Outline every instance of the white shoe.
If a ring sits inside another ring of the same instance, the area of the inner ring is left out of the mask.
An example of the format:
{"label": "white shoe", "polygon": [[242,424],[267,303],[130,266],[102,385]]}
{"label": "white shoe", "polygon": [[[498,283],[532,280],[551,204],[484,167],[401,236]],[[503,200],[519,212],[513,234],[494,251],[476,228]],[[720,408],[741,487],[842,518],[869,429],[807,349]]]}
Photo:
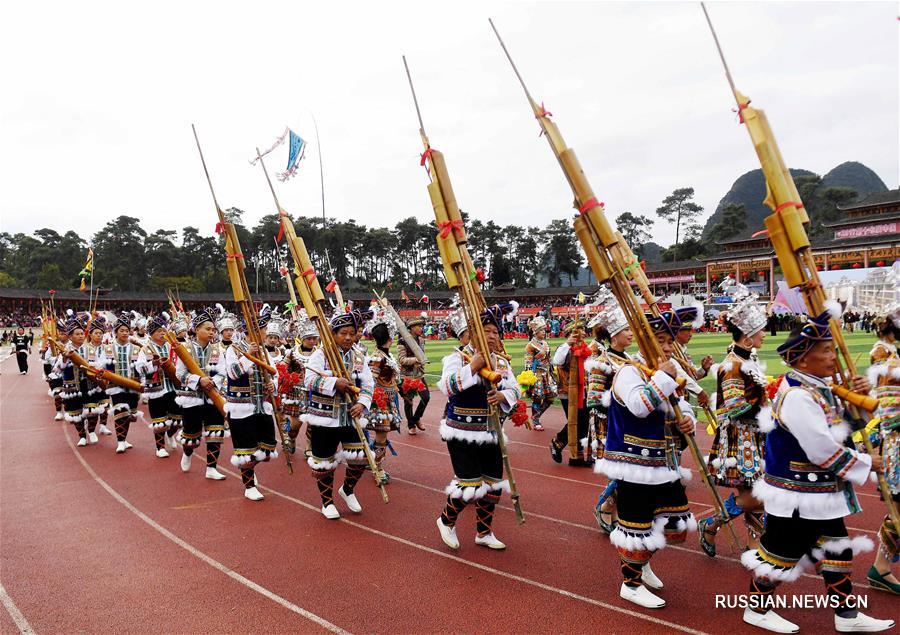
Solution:
{"label": "white shoe", "polygon": [[335,505],[330,503],[330,505],[321,507],[322,514],[328,519],[339,519],[340,515]]}
{"label": "white shoe", "polygon": [[97,434],[94,432],[90,432],[88,435],[88,439],[90,444],[94,444],[98,443],[99,440]]}
{"label": "white shoe", "polygon": [[839,632],[878,632],[886,630],[894,626],[894,620],[883,620],[870,617],[860,612],[853,618],[845,618],[835,615],[835,630]]}
{"label": "white shoe", "polygon": [[87,439],[83,437],[81,438],[80,438],[76,445],[79,447],[83,447],[87,445]]}
{"label": "white shoe", "polygon": [[133,445],[126,441],[124,441],[124,445],[126,450],[131,449],[134,447]]}
{"label": "white shoe", "polygon": [[61,411],[57,411],[54,417],[54,420],[59,421],[63,419],[63,414]]}
{"label": "white shoe", "polygon": [[252,487],[244,490],[244,497],[252,501],[259,501],[264,499],[263,495],[256,487]]}
{"label": "white shoe", "polygon": [[500,541],[491,533],[484,536],[475,536],[475,545],[484,546],[496,550],[504,550],[507,546]]}
{"label": "white shoe", "polygon": [[117,445],[115,452],[118,454],[124,453],[126,450],[125,443],[120,441]]}
{"label": "white shoe", "polygon": [[168,436],[167,434],[166,439],[166,446],[170,449],[177,449],[178,445],[175,440],[174,436]]}
{"label": "white shoe", "polygon": [[349,494],[345,493],[343,486],[339,488],[338,493],[345,502],[350,510],[355,513],[362,513],[362,508],[355,494],[351,493]]}
{"label": "white shoe", "polygon": [[255,472],[254,473],[254,477],[253,484],[254,482],[254,487],[258,486],[258,478]]}
{"label": "white shoe", "polygon": [[648,608],[662,608],[666,606],[666,601],[652,593],[646,586],[642,585],[635,587],[630,587],[624,583],[622,583],[619,594],[621,598],[643,607]]}
{"label": "white shoe", "polygon": [[456,533],[455,525],[454,527],[445,526],[440,516],[437,519],[437,525],[443,542],[451,549],[455,550],[459,549],[459,542]]}
{"label": "white shoe", "polygon": [[98,426],[98,430],[100,434],[106,436],[110,436],[113,434],[111,430],[104,424],[101,424]]}
{"label": "white shoe", "polygon": [[206,469],[205,478],[218,481],[226,479],[226,476],[222,474],[214,467],[207,467]]}
{"label": "white shoe", "polygon": [[799,632],[799,627],[795,624],[779,616],[774,610],[770,610],[763,614],[756,612],[749,608],[745,608],[743,615],[744,622],[770,631],[780,633],[795,633]]}
{"label": "white shoe", "polygon": [[649,562],[642,566],[642,580],[645,585],[654,590],[659,590],[664,588],[664,584],[655,574],[652,570]]}
{"label": "white shoe", "polygon": [[167,458],[170,456],[166,449],[164,447],[162,448],[157,448],[156,451],[156,456],[159,458]]}
{"label": "white shoe", "polygon": [[191,460],[191,455],[186,454],[182,454],[180,462],[180,467],[183,472],[188,472],[190,468]]}

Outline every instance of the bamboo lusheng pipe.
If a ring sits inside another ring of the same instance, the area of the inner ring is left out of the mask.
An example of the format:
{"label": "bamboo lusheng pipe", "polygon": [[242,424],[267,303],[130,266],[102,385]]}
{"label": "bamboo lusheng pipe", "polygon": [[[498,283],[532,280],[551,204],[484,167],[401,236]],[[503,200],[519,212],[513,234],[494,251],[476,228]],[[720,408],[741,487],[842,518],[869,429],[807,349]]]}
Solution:
{"label": "bamboo lusheng pipe", "polygon": [[[574,207],[580,212],[574,223],[575,231],[582,245],[599,284],[608,283],[624,313],[646,362],[653,368],[663,356],[661,347],[653,334],[646,317],[631,289],[626,273],[629,263],[623,262],[621,250],[615,248],[619,243],[619,238],[603,214],[604,206],[596,197],[572,149],[566,145],[556,125],[550,118],[550,113],[534,101],[493,23],[488,20],[522,87],[533,113],[539,124],[543,133],[560,165],[574,195]],[[713,500],[721,523],[727,526],[734,547],[741,551],[742,546],[734,529],[731,516],[727,512],[693,435],[684,435],[698,470]],[[674,399],[672,404],[676,420],[680,420],[682,415]]]}
{"label": "bamboo lusheng pipe", "polygon": [[[166,330],[166,337],[176,355],[186,367],[189,373],[201,377],[208,377],[200,368],[198,364],[187,349],[177,338],[176,333]],[[220,413],[225,417],[225,399],[214,386],[207,388],[200,387]]]}
{"label": "bamboo lusheng pipe", "polygon": [[[502,375],[498,372],[493,370],[486,366],[479,371],[478,375],[491,384],[498,384],[502,379]],[[460,350],[460,353],[466,363],[470,363],[472,360],[472,356],[468,355],[465,351]]]}
{"label": "bamboo lusheng pipe", "polygon": [[877,409],[879,403],[877,398],[855,392],[837,384],[831,384],[831,390],[838,398],[855,406],[871,413]]}
{"label": "bamboo lusheng pipe", "polygon": [[175,365],[167,358],[161,358],[149,344],[143,347],[145,354],[149,354],[150,358],[156,362],[159,367],[176,388],[181,388],[181,383],[177,376]]}
{"label": "bamboo lusheng pipe", "polygon": [[90,378],[96,381],[104,381],[135,392],[142,392],[143,388],[140,382],[134,380],[103,369],[99,369],[92,366],[73,349],[65,349],[61,343],[56,341],[56,345],[63,351],[63,355],[69,359],[77,366],[83,370]]}
{"label": "bamboo lusheng pipe", "polygon": [[[226,265],[232,290],[233,299],[240,309],[243,317],[247,339],[251,342],[257,344],[265,360],[243,353],[246,358],[257,366],[262,373],[264,379],[276,379],[277,371],[268,361],[268,354],[264,348],[265,335],[260,325],[256,309],[254,305],[245,273],[245,263],[238,237],[234,225],[226,219],[218,203],[195,128],[192,123],[192,128],[200,157],[216,210],[218,218],[217,230],[221,231],[225,239]],[[270,394],[265,397],[272,409],[272,417],[283,449],[286,445],[280,410],[274,394]],[[282,451],[288,472],[293,473],[291,453]]]}
{"label": "bamboo lusheng pipe", "polygon": [[[281,207],[261,155],[257,147],[257,156],[275,203],[283,231],[294,265],[294,285],[308,316],[316,325],[327,364],[332,368],[333,376],[351,380],[350,374],[346,369],[326,316],[324,307],[326,301],[303,240],[297,236],[292,222],[286,211]],[[363,447],[368,465],[385,504],[389,502],[389,497],[384,484],[384,472],[377,464],[373,453],[358,418],[352,418],[353,426]],[[349,407],[355,402],[347,393],[340,397]]]}
{"label": "bamboo lusheng pipe", "polygon": [[[745,124],[766,180],[767,194],[765,202],[774,212],[763,220],[788,286],[800,288],[810,314],[820,314],[826,311],[826,297],[819,279],[806,228],[809,218],[764,112],[750,106],[750,99],[737,90],[705,5],[700,2],[714,40],[739,112],[740,123]],[[840,322],[832,316],[829,324],[837,351],[835,379],[844,386],[850,385],[851,377],[858,375],[855,363],[846,344]],[[879,489],[895,527],[900,527],[900,514],[893,500],[890,489],[883,474],[877,474]],[[868,418],[864,413],[875,409],[862,407],[848,394],[844,401],[851,417],[865,425]],[[868,434],[861,434],[866,453],[874,455],[875,451]],[[867,402],[869,406],[877,406],[877,402]]]}
{"label": "bamboo lusheng pipe", "polygon": [[[423,123],[410,73],[404,56],[403,61],[418,116],[420,136],[424,147],[422,163],[427,164],[430,181],[427,188],[435,215],[438,230],[437,243],[448,285],[452,289],[458,290],[461,306],[465,314],[473,348],[481,354],[489,370],[494,370],[491,366],[491,350],[487,342],[480,316],[487,308],[477,280],[477,273],[466,248],[466,236],[463,219],[455,198],[443,154],[430,146]],[[514,506],[518,522],[523,523],[525,519],[514,475],[509,459],[501,420],[496,406],[490,406],[488,419],[497,442],[510,490],[510,496]]]}
{"label": "bamboo lusheng pipe", "polygon": [[406,345],[423,367],[428,364],[428,360],[423,350],[407,328],[403,320],[390,303],[387,298],[380,295],[373,289],[373,292],[378,302],[393,318],[397,332],[401,337]]}
{"label": "bamboo lusheng pipe", "polygon": [[[332,377],[327,375],[312,368],[304,368],[307,370],[321,377]],[[357,395],[361,392],[361,389],[354,385],[349,386],[350,391]]]}

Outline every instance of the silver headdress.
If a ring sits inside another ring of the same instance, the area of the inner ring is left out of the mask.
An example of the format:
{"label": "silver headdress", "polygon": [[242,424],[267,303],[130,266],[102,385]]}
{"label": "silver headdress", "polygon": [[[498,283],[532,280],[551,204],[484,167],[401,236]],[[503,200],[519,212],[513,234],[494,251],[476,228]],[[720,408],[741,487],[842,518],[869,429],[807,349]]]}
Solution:
{"label": "silver headdress", "polygon": [[604,305],[600,312],[588,324],[588,329],[600,324],[608,333],[612,337],[630,326],[624,313],[617,302],[614,297],[608,297],[605,301]]}
{"label": "silver headdress", "polygon": [[758,296],[750,292],[746,286],[735,281],[731,276],[727,276],[719,287],[724,294],[732,297],[734,304],[726,313],[728,321],[741,331],[744,335],[749,337],[764,329],[767,322],[767,318],[764,308],[758,304]]}
{"label": "silver headdress", "polygon": [[387,327],[390,338],[396,340],[397,330],[396,323],[392,315],[386,309],[379,305],[372,305],[371,309],[373,313],[373,317],[365,324],[363,332],[371,336],[373,328],[379,324],[383,324]]}
{"label": "silver headdress", "polygon": [[280,338],[284,338],[287,325],[287,320],[281,317],[278,313],[273,311],[266,326],[266,335],[275,335]]}
{"label": "silver headdress", "polygon": [[540,315],[538,315],[528,321],[528,325],[532,332],[535,332],[547,329],[547,321],[545,317]]}
{"label": "silver headdress", "polygon": [[320,337],[316,326],[312,319],[309,318],[305,310],[301,309],[298,313],[298,316],[296,321],[297,331],[297,337],[301,340],[307,337]]}
{"label": "silver headdress", "polygon": [[465,312],[462,308],[458,308],[447,317],[447,321],[448,325],[455,337],[459,338],[462,333],[468,330],[468,326]]}
{"label": "silver headdress", "polygon": [[237,330],[239,323],[237,316],[229,312],[218,302],[215,306],[218,311],[215,321],[216,327],[220,333],[224,330],[229,329]]}

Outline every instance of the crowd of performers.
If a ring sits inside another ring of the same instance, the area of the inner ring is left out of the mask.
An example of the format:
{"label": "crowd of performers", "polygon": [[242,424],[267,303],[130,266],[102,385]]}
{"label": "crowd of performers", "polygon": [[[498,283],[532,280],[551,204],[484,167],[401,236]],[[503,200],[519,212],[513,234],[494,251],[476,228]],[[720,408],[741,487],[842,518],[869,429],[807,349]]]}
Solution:
{"label": "crowd of performers", "polygon": [[[681,465],[686,435],[694,435],[700,407],[712,409],[714,439],[707,466],[718,487],[731,491],[724,504],[730,521],[744,518],[748,546],[740,559],[750,572],[749,594],[757,600],[744,611],[743,621],[774,632],[797,632],[797,627],[776,613],[768,602],[778,586],[812,570],[823,578],[839,632],[874,632],[890,628],[894,622],[865,616],[850,603],[852,558],[875,545],[865,536],[849,537],[843,518],[861,510],[853,488],[883,472],[896,502],[900,496],[900,304],[875,319],[878,341],[872,349],[868,377],[854,377],[849,388],[878,398],[875,423],[852,434],[847,413],[829,388],[837,360],[827,311],[796,327],[776,349],[790,370],[775,380],[767,375],[757,353],[764,345],[765,313],[752,295],[738,291],[725,320],[733,340],[719,363],[706,356],[695,365],[685,347],[703,317],[701,306],[682,307],[647,318],[664,355],[651,371],[632,347],[634,338],[624,314],[611,295],[596,300],[593,313],[569,325],[565,342],[551,351],[544,317],[533,318],[522,371],[517,377],[502,342],[503,320],[516,306],[495,304],[479,315],[491,353],[489,361],[471,345],[465,315],[460,309],[449,316],[446,326],[459,343],[443,361],[438,387],[446,398],[439,431],[448,448],[452,473],[444,506],[436,520],[439,536],[449,549],[460,549],[456,521],[467,506],[474,506],[477,545],[496,550],[506,549],[491,527],[495,508],[504,491],[510,490],[491,414],[542,430],[541,417],[559,396],[577,431],[577,449],[573,457],[569,422],[549,442],[553,461],[589,466],[607,479],[593,514],[618,554],[622,580],[619,597],[646,608],[663,608],[663,583],[650,566],[653,555],[668,544],[685,542],[688,533],[697,530],[702,551],[715,558],[723,520],[715,513],[696,521],[684,490],[692,472]],[[157,457],[164,458],[181,446],[180,470],[190,472],[194,453],[205,447],[205,478],[225,480],[218,468],[221,444],[230,436],[246,499],[263,500],[255,468],[284,452],[299,453],[298,436],[306,423],[303,452],[318,489],[324,518],[340,518],[334,490],[337,467],[346,465],[336,498],[353,513],[363,512],[356,487],[368,469],[365,446],[352,422],[361,420],[384,485],[391,479],[383,468],[391,447],[388,433],[401,430],[404,418],[409,435],[425,429],[422,421],[429,398],[423,361],[398,336],[392,316],[381,309],[338,311],[328,322],[345,368],[336,373],[320,346],[317,325],[303,313],[287,320],[263,307],[258,319],[266,334],[264,350],[244,339],[240,320],[220,306],[193,313],[149,318],[123,312],[111,325],[101,317],[70,313],[57,324],[63,352],[42,344],[44,370],[56,408],[56,418],[73,424],[80,448],[98,443],[98,435],[116,435],[116,454],[129,452],[129,428],[141,415],[139,401],[146,401]],[[872,587],[900,596],[900,583],[891,570],[900,550],[898,530],[886,516],[879,530],[877,556],[866,577]],[[141,382],[140,392],[110,384],[73,363],[72,351],[96,368]],[[202,373],[193,373],[174,352],[169,332],[186,347]],[[853,435],[868,434],[881,445],[878,456],[859,451]],[[254,360],[264,356],[278,370],[274,378],[263,372]],[[421,319],[405,325],[422,350]],[[708,374],[715,379],[715,393],[707,394],[697,382]],[[211,386],[225,397],[224,414],[209,396]],[[501,379],[483,379],[488,364]],[[675,359],[676,342],[687,354]],[[530,416],[522,397],[531,399]]]}

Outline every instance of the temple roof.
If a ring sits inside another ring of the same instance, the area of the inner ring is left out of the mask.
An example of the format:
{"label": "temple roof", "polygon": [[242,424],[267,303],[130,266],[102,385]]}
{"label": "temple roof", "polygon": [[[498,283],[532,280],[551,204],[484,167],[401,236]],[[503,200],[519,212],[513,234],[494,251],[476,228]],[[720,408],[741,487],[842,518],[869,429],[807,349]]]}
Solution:
{"label": "temple roof", "polygon": [[888,204],[895,204],[900,205],[900,188],[891,190],[871,194],[865,198],[857,202],[848,205],[844,207],[837,207],[842,211],[847,211]]}

